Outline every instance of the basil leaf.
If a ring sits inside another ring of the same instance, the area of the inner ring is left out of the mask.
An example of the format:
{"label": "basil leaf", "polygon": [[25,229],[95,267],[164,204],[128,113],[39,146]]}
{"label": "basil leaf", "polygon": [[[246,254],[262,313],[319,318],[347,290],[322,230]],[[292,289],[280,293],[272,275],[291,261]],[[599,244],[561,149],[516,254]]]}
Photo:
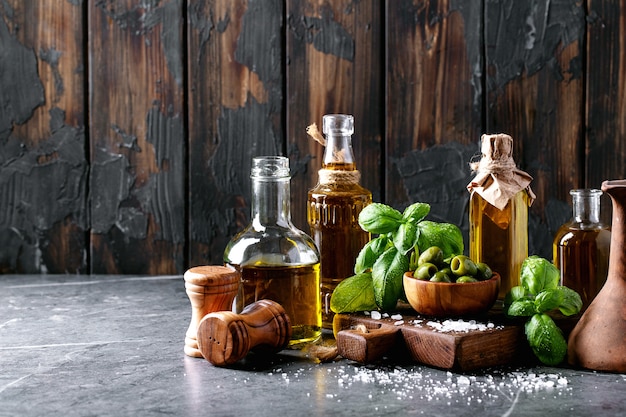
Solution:
{"label": "basil leaf", "polygon": [[375,300],[371,273],[363,273],[345,279],[339,283],[331,295],[330,306],[331,310],[336,313],[346,313],[378,309]]}
{"label": "basil leaf", "polygon": [[401,225],[402,214],[398,211],[382,203],[371,203],[364,208],[359,214],[358,223],[366,231],[377,234],[384,234],[395,231]]}
{"label": "basil leaf", "polygon": [[403,291],[403,275],[408,269],[409,262],[407,257],[402,254],[393,246],[384,252],[382,256],[378,258],[373,267],[372,272],[372,278],[376,303],[381,310],[390,310],[394,309]]}
{"label": "basil leaf", "polygon": [[464,250],[464,246],[462,234],[458,226],[450,223],[440,223],[424,220],[417,224],[418,242],[418,246],[421,252],[432,246],[437,246],[443,251],[444,259],[456,255],[462,254]]}
{"label": "basil leaf", "polygon": [[417,228],[416,224],[409,222],[405,222],[407,223],[402,223],[396,231],[392,233],[394,246],[396,247],[401,254],[406,255],[414,246],[417,242]]}
{"label": "basil leaf", "polygon": [[564,286],[560,286],[556,289],[563,294],[563,299],[558,308],[563,315],[568,316],[574,315],[580,312],[583,304],[580,295],[576,291]]}
{"label": "basil leaf", "polygon": [[516,316],[528,317],[533,315],[537,313],[535,305],[533,300],[524,298],[525,299],[519,299],[511,303],[511,304],[506,311],[507,316]]}
{"label": "basil leaf", "polygon": [[505,306],[511,305],[514,301],[527,297],[527,293],[525,289],[521,286],[516,286],[511,288],[507,294],[506,294],[503,302]]}
{"label": "basil leaf", "polygon": [[376,260],[387,248],[389,240],[384,234],[369,241],[361,250],[357,256],[354,269],[355,274],[360,274],[371,270]]}
{"label": "basil leaf", "polygon": [[423,220],[430,212],[430,205],[426,203],[418,203],[420,202],[409,205],[404,211],[402,215],[402,219],[411,223],[416,224]]}
{"label": "basil leaf", "polygon": [[563,301],[564,297],[564,292],[560,290],[556,289],[551,289],[549,290],[545,290],[539,293],[536,297],[534,301],[535,306],[538,313],[543,313],[554,309],[561,305]]}
{"label": "basil leaf", "polygon": [[542,290],[556,289],[560,280],[560,272],[552,263],[536,255],[528,257],[523,261],[520,274],[521,285],[533,295],[538,295]]}
{"label": "basil leaf", "polygon": [[543,364],[554,366],[560,364],[564,359],[567,353],[567,343],[561,331],[547,314],[535,314],[525,325],[525,333],[530,346],[535,354]]}

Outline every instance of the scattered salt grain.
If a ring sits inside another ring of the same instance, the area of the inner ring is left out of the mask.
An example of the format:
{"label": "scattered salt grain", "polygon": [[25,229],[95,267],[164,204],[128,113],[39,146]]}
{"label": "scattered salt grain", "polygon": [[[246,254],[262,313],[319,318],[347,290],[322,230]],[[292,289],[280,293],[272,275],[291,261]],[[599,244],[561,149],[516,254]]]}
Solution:
{"label": "scattered salt grain", "polygon": [[396,326],[400,326],[400,325],[404,324],[404,320],[398,320],[394,322],[395,327]]}
{"label": "scattered salt grain", "polygon": [[395,314],[391,316],[391,319],[398,321],[396,320],[402,320],[403,318],[404,317],[400,314]]}
{"label": "scattered salt grain", "polygon": [[486,324],[477,322],[474,320],[465,321],[461,319],[455,320],[449,319],[442,322],[432,321],[428,321],[426,324],[435,330],[441,332],[460,332],[481,331],[485,331],[490,330],[496,328],[501,328],[500,326],[496,327],[493,323],[490,322]]}
{"label": "scattered salt grain", "polygon": [[460,385],[470,385],[470,380],[468,377],[464,376],[459,376],[457,379],[457,384]]}
{"label": "scattered salt grain", "polygon": [[382,317],[381,313],[377,311],[372,311],[371,314],[371,318],[377,320],[381,319]]}

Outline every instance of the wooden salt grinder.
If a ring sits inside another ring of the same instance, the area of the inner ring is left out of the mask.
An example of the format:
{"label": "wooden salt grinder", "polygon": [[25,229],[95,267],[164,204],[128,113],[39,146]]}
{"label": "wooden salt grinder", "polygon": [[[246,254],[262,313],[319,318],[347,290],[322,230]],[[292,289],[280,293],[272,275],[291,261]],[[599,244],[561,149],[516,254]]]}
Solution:
{"label": "wooden salt grinder", "polygon": [[186,333],[184,351],[187,356],[202,358],[202,354],[198,348],[197,337],[197,327],[202,318],[213,311],[231,310],[233,302],[238,290],[240,282],[240,273],[234,269],[226,266],[210,265],[194,267],[185,272],[184,276],[186,292],[191,302],[192,308],[192,315],[190,324]]}
{"label": "wooden salt grinder", "polygon": [[281,305],[271,300],[263,299],[249,305],[239,314],[228,311],[223,311],[211,313],[205,316],[198,325],[197,334],[198,347],[204,357],[212,364],[218,366],[233,364],[246,356],[251,349],[268,353],[277,352],[287,347],[292,334],[290,319]]}

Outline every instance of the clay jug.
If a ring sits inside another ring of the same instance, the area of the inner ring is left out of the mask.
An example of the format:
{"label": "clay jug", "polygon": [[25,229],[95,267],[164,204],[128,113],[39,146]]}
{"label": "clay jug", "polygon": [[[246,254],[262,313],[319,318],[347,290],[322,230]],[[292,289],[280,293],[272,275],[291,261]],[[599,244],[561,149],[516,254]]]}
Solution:
{"label": "clay jug", "polygon": [[610,196],[613,208],[612,223],[612,230],[607,281],[591,304],[582,316],[569,337],[568,344],[568,362],[572,365],[594,370],[626,373],[626,180],[603,181],[602,190]]}

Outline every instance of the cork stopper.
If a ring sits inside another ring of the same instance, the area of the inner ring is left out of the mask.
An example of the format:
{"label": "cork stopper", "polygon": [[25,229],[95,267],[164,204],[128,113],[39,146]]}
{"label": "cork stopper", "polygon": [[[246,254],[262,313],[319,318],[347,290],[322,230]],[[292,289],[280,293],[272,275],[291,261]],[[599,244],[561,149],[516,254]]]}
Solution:
{"label": "cork stopper", "polygon": [[481,137],[481,158],[479,162],[470,164],[473,171],[477,172],[476,176],[467,186],[468,191],[476,192],[492,205],[501,210],[505,208],[510,199],[520,191],[525,189],[528,193],[530,206],[536,197],[529,186],[533,178],[527,173],[517,168],[512,155],[513,145],[513,139],[508,135],[503,133],[490,135],[486,134]]}

